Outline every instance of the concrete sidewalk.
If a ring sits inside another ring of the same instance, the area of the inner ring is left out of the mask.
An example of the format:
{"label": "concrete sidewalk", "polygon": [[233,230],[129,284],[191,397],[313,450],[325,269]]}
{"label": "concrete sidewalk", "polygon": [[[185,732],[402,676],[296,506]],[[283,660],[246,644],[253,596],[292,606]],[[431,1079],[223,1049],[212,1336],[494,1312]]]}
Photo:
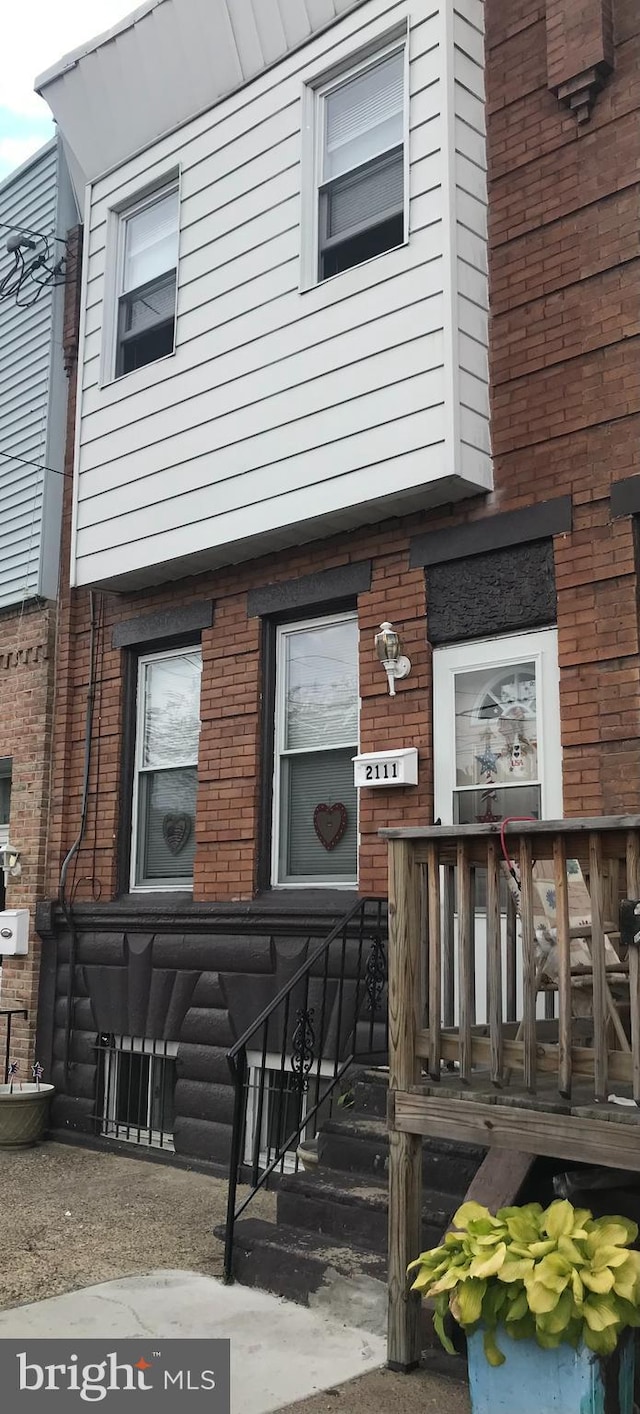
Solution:
{"label": "concrete sidewalk", "polygon": [[330,1389],[286,1407],[280,1414],[471,1414],[467,1387],[457,1381],[419,1370],[407,1376],[395,1374],[387,1370],[379,1370],[367,1374],[348,1383],[334,1386]]}
{"label": "concrete sidewalk", "polygon": [[227,1288],[218,1280],[194,1272],[158,1271],[105,1283],[0,1312],[0,1338],[59,1337],[129,1338],[214,1337],[231,1339],[232,1414],[268,1414],[381,1366],[386,1356],[383,1338],[339,1324],[322,1314],[238,1284]]}

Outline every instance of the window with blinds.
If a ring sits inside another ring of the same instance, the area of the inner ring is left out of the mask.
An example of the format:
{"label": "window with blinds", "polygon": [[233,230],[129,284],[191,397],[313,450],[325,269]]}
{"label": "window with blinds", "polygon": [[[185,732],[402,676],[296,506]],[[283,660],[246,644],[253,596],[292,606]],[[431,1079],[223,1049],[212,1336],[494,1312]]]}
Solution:
{"label": "window with blinds", "polygon": [[160,653],[140,659],[138,671],[137,720],[133,814],[132,888],[183,888],[192,886],[195,849],[195,820],[200,709],[201,654],[199,649]]}
{"label": "window with blinds", "polygon": [[280,627],[277,637],[274,809],[274,884],[349,884],[357,881],[358,817],[352,758],[358,751],[359,698],[358,675],[358,628],[356,614],[346,614]]}
{"label": "window with blinds", "polygon": [[155,361],[173,351],[175,331],[177,252],[178,246],[178,189],[173,187],[122,217],[116,372],[118,376]]}
{"label": "window with blinds", "polygon": [[325,279],[402,243],[405,237],[405,53],[403,47],[378,59],[319,93],[319,138],[320,160],[319,188],[319,279]]}

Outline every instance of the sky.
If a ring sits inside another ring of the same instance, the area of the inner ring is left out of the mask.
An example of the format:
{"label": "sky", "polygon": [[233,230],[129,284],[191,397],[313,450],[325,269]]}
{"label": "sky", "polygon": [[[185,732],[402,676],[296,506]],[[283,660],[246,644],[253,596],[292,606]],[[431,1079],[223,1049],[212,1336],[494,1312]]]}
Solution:
{"label": "sky", "polygon": [[48,106],[33,90],[33,80],[70,50],[108,28],[135,9],[140,0],[27,0],[18,0],[17,4],[7,5],[3,17],[3,42],[0,57],[0,181],[53,136],[54,130]]}

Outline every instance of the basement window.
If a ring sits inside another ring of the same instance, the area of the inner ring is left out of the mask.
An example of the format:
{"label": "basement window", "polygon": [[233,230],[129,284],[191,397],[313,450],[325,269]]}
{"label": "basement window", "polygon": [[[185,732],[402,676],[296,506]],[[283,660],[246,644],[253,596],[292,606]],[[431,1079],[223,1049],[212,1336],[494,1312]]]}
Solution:
{"label": "basement window", "polygon": [[335,1075],[336,1065],[332,1060],[320,1061],[318,1078],[318,1062],[313,1064],[307,1077],[307,1088],[300,1090],[298,1076],[293,1072],[292,1057],[279,1055],[248,1052],[248,1080],[245,1117],[244,1162],[262,1172],[271,1164],[288,1139],[295,1135],[277,1166],[277,1172],[291,1173],[298,1170],[297,1150],[301,1142],[315,1137],[322,1122],[330,1116],[331,1097],[321,1104],[316,1114],[304,1125],[307,1114],[322,1099]]}
{"label": "basement window", "polygon": [[174,1097],[176,1070],[177,1043],[116,1035],[102,1035],[99,1042],[103,1095],[101,1132],[105,1137],[173,1151]]}
{"label": "basement window", "polygon": [[173,185],[122,214],[120,221],[119,287],[117,321],[116,376],[121,376],[173,353],[175,337],[179,200],[177,185]]}
{"label": "basement window", "polygon": [[318,279],[324,280],[402,244],[406,236],[405,181],[406,56],[403,44],[364,62],[316,92],[316,151],[318,202]]}

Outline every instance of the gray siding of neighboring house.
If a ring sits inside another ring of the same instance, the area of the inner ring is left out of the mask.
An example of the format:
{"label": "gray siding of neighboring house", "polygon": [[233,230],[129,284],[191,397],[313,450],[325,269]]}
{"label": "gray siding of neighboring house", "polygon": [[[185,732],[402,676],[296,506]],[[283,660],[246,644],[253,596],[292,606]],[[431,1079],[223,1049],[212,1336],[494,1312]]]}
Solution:
{"label": "gray siding of neighboring house", "polygon": [[[34,597],[55,598],[57,585],[63,476],[42,468],[63,469],[66,391],[62,354],[63,287],[43,289],[36,303],[27,309],[18,306],[14,297],[0,299],[0,610]],[[50,239],[51,250],[63,254],[63,246],[52,241],[78,220],[60,144],[56,139],[14,173],[0,187],[0,284],[14,261],[5,248],[10,226],[45,233]]]}

